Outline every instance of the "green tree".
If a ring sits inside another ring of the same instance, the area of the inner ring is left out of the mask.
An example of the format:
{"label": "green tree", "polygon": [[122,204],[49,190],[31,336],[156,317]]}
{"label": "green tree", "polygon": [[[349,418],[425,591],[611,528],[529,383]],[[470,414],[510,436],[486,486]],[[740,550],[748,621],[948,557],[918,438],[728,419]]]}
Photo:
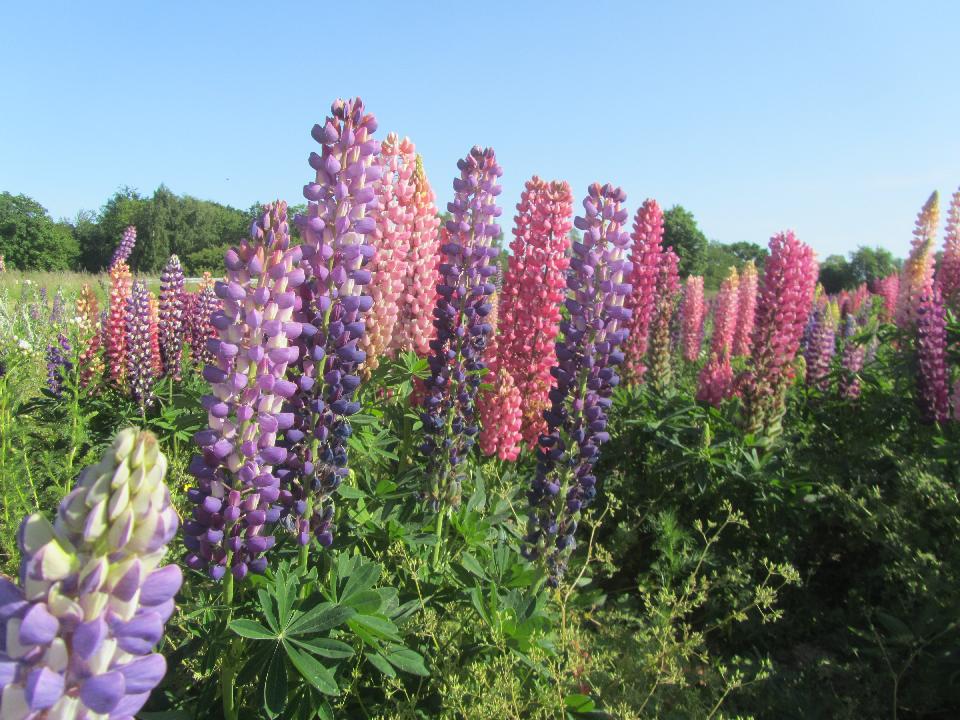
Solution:
{"label": "green tree", "polygon": [[16,196],[4,191],[0,196],[0,251],[9,267],[24,270],[43,270],[62,271],[78,269],[80,250],[69,224],[54,222],[44,207],[28,196],[21,194]]}
{"label": "green tree", "polygon": [[107,267],[126,227],[132,225],[138,229],[138,245],[140,242],[149,200],[142,198],[135,189],[123,187],[107,200],[95,219],[87,215],[79,219],[74,229],[81,247],[82,267],[91,272],[99,272]]}
{"label": "green tree", "polygon": [[841,255],[830,255],[820,264],[819,281],[823,286],[825,291],[831,294],[836,293],[844,289],[849,289],[856,286],[851,271],[850,263]]}
{"label": "green tree", "polygon": [[868,283],[887,276],[897,271],[899,264],[890,251],[879,247],[872,248],[861,246],[855,251],[850,253],[850,276],[854,286],[864,283]]}
{"label": "green tree", "polygon": [[682,277],[693,275],[702,275],[706,269],[708,241],[704,233],[700,230],[692,213],[681,206],[675,205],[664,213],[664,233],[663,246],[672,247],[679,257],[679,272]]}

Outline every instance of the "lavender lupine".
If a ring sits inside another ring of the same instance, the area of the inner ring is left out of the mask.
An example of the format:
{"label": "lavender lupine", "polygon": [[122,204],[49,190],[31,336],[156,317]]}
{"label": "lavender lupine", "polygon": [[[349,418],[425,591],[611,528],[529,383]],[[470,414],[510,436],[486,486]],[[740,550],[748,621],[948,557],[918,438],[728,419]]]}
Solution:
{"label": "lavender lupine", "polygon": [[71,360],[72,349],[68,339],[62,332],[57,335],[56,341],[49,344],[46,353],[48,380],[48,388],[55,397],[59,398],[63,396],[63,386],[66,378],[73,368],[73,364]]}
{"label": "lavender lupine", "polygon": [[153,339],[151,329],[151,295],[142,281],[136,281],[133,285],[128,304],[125,321],[125,340],[127,371],[126,380],[131,395],[143,409],[153,403],[153,387],[156,380],[153,364]]}
{"label": "lavender lupine", "polygon": [[301,334],[301,324],[292,318],[296,301],[294,289],[303,281],[303,270],[297,267],[302,252],[299,247],[290,248],[285,202],[270,204],[251,226],[250,238],[225,254],[226,280],[216,282],[215,291],[224,304],[211,318],[219,336],[207,342],[216,360],[202,371],[213,392],[202,400],[208,412],[208,428],[194,436],[202,454],[195,455],[188,469],[197,481],[187,496],[195,506],[192,519],[184,525],[188,567],[205,570],[215,580],[220,580],[229,568],[225,597],[232,600],[233,579],[243,579],[249,571],[260,573],[267,567],[266,553],[276,541],[265,527],[280,517],[280,482],[272,470],[286,459],[287,451],[276,444],[277,431],[289,428],[293,418],[282,410],[282,402],[293,395],[297,386],[285,378],[288,363],[296,361],[299,350],[288,342]]}
{"label": "lavender lupine", "polygon": [[181,362],[185,332],[185,314],[184,275],[178,256],[174,254],[169,259],[161,275],[158,318],[159,322],[159,346],[163,375],[180,380]]}
{"label": "lavender lupine", "polygon": [[550,586],[556,586],[565,571],[567,557],[575,543],[574,536],[581,511],[594,500],[596,479],[592,472],[602,444],[610,438],[605,428],[613,389],[620,381],[615,368],[625,360],[620,348],[629,332],[630,310],[623,305],[630,292],[631,263],[624,258],[631,238],[621,227],[630,215],[622,205],[627,195],[619,188],[593,183],[583,203],[585,211],[573,224],[583,232],[583,241],[573,243],[573,253],[567,273],[568,296],[565,304],[570,316],[561,321],[561,335],[556,344],[557,364],[552,373],[558,384],[550,392],[551,407],[544,414],[548,430],[540,437],[536,475],[528,496],[532,508],[524,553],[545,566]]}
{"label": "lavender lupine", "polygon": [[315,181],[306,185],[303,192],[308,201],[307,213],[296,218],[303,237],[302,251],[307,278],[300,288],[300,316],[304,328],[300,340],[300,357],[294,375],[299,391],[290,403],[294,425],[285,433],[284,443],[291,451],[284,467],[278,471],[283,483],[282,501],[302,549],[301,561],[306,563],[306,548],[313,537],[325,548],[333,543],[334,494],[348,473],[348,440],[352,432],[349,418],[360,410],[354,394],[361,381],[359,371],[367,355],[358,347],[365,334],[365,317],[372,305],[372,298],[364,293],[372,278],[366,266],[376,252],[371,240],[376,229],[378,202],[375,189],[382,167],[377,161],[381,145],[372,136],[378,126],[373,115],[365,112],[361,99],[336,100],[324,125],[314,125],[312,136],[321,146],[321,153],[311,153],[309,163],[316,171]]}
{"label": "lavender lupine", "polygon": [[167,464],[154,435],[130,428],[120,432],[100,462],[83,470],[73,491],[61,503],[53,525],[39,513],[25,517],[18,536],[22,557],[19,587],[0,575],[0,681],[0,718],[9,719],[95,718],[132,720],[166,672],[164,657],[151,651],[161,638],[165,624],[175,609],[174,600],[183,578],[177,565],[159,566],[179,523],[164,480]]}
{"label": "lavender lupine", "polygon": [[120,242],[115,250],[108,269],[111,269],[120,263],[129,264],[129,259],[136,243],[137,235],[136,227],[132,226],[128,226],[124,231]]}
{"label": "lavender lupine", "polygon": [[835,352],[836,345],[837,315],[836,309],[832,302],[824,301],[817,306],[810,314],[810,318],[807,330],[808,336],[804,353],[806,364],[806,382],[808,386],[817,388],[824,391],[828,388],[831,365]]}
{"label": "lavender lupine", "polygon": [[208,348],[209,341],[215,338],[217,334],[211,320],[214,314],[221,309],[222,304],[215,291],[214,282],[208,271],[202,279],[196,292],[186,294],[184,308],[186,320],[185,328],[191,356],[194,363],[202,367],[213,363],[217,360]]}
{"label": "lavender lupine", "polygon": [[495,291],[493,280],[498,268],[493,261],[497,253],[490,243],[501,231],[495,220],[502,213],[495,200],[502,190],[497,181],[502,173],[492,148],[482,149],[476,146],[457,164],[462,174],[454,180],[454,199],[447,207],[452,216],[446,227],[448,235],[442,246],[437,304],[433,311],[436,336],[430,343],[432,352],[428,359],[430,374],[426,380],[422,419],[426,436],[422,451],[429,460],[429,487],[427,495],[434,509],[458,505],[460,500],[460,465],[475,440],[478,429],[475,399],[485,368],[484,355],[492,329],[487,317],[491,310],[490,297]]}
{"label": "lavender lupine", "polygon": [[65,300],[62,288],[58,288],[54,296],[54,297],[49,318],[50,325],[57,326],[63,323],[65,315]]}
{"label": "lavender lupine", "polygon": [[851,313],[846,315],[843,321],[842,335],[844,342],[841,358],[841,370],[839,384],[839,394],[846,399],[855,399],[859,397],[861,390],[859,374],[863,367],[866,353],[865,347],[853,341],[858,329],[858,319]]}
{"label": "lavender lupine", "polygon": [[916,308],[917,334],[917,363],[918,367],[917,382],[918,389],[917,398],[923,420],[927,422],[944,422],[950,418],[951,410],[950,406],[946,356],[947,344],[945,311],[938,287],[935,286],[922,295]]}

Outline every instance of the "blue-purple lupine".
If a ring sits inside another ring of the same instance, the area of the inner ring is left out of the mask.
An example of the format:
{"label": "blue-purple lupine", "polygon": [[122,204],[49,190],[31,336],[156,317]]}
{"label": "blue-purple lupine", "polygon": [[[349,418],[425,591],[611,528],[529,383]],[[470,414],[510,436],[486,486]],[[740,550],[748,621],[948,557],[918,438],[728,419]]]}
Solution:
{"label": "blue-purple lupine", "polygon": [[944,422],[950,419],[949,385],[947,353],[946,313],[939,287],[935,285],[924,290],[915,309],[917,341],[917,400],[924,422]]}
{"label": "blue-purple lupine", "polygon": [[828,388],[832,361],[835,353],[837,324],[834,303],[827,301],[823,301],[811,313],[804,334],[805,345],[804,352],[806,367],[806,382],[808,386],[817,388],[824,391]]}
{"label": "blue-purple lupine", "polygon": [[475,402],[485,365],[484,356],[493,329],[487,318],[492,308],[490,300],[495,290],[494,278],[499,268],[494,260],[499,252],[491,244],[501,231],[496,219],[502,212],[495,200],[502,190],[497,179],[503,174],[492,149],[475,146],[458,164],[461,175],[453,180],[454,199],[446,206],[451,215],[442,238],[436,306],[433,311],[436,336],[430,343],[431,353],[428,359],[430,374],[426,379],[422,418],[425,435],[422,451],[429,463],[429,484],[426,495],[434,510],[459,505],[461,492],[460,466],[474,442],[479,429]]}
{"label": "blue-purple lupine", "polygon": [[628,334],[630,310],[624,307],[624,299],[630,292],[631,263],[625,258],[630,236],[622,227],[629,214],[622,204],[627,197],[621,188],[594,183],[583,203],[585,215],[576,217],[573,225],[584,233],[582,242],[575,242],[567,276],[568,295],[565,304],[570,316],[561,321],[560,336],[556,344],[557,364],[551,371],[557,383],[550,393],[551,406],[544,414],[548,428],[539,440],[537,469],[529,496],[531,510],[525,554],[545,567],[550,585],[555,587],[564,573],[569,552],[575,546],[574,536],[581,511],[594,500],[596,479],[592,472],[602,444],[609,439],[606,426],[613,388],[620,382],[615,368],[624,360],[620,348]]}
{"label": "blue-purple lupine", "polygon": [[303,270],[297,267],[302,253],[299,247],[290,247],[286,203],[278,202],[267,206],[251,227],[250,238],[225,254],[226,281],[217,281],[215,291],[223,306],[211,316],[219,335],[207,342],[216,360],[202,371],[213,392],[202,400],[208,412],[208,428],[194,436],[202,452],[194,457],[188,469],[197,481],[187,496],[195,505],[192,519],[184,524],[187,565],[220,580],[229,568],[225,597],[232,599],[233,579],[242,579],[250,571],[260,573],[267,567],[266,553],[276,542],[266,527],[280,517],[280,483],[272,469],[284,461],[288,452],[276,444],[277,431],[289,428],[293,417],[282,411],[283,401],[293,395],[297,387],[285,377],[288,364],[297,360],[299,350],[289,343],[300,335],[302,324],[292,319],[296,300],[295,290],[303,281]]}
{"label": "blue-purple lupine", "polygon": [[158,315],[160,356],[164,375],[180,380],[181,362],[185,332],[185,317],[184,274],[178,256],[173,254],[161,274]]}
{"label": "blue-purple lupine", "polygon": [[71,360],[72,350],[69,340],[63,333],[58,333],[56,341],[48,345],[46,356],[48,377],[48,388],[55,397],[61,398],[63,394],[65,377],[73,370],[73,364]]}
{"label": "blue-purple lupine", "polygon": [[288,509],[288,520],[306,557],[306,548],[314,537],[325,548],[333,542],[334,494],[348,473],[347,441],[351,433],[349,418],[361,408],[354,398],[360,380],[358,370],[367,355],[357,347],[365,331],[364,317],[373,301],[364,291],[372,276],[365,266],[376,252],[370,241],[376,226],[377,199],[374,188],[382,170],[376,161],[381,144],[372,138],[377,126],[374,116],[365,112],[361,99],[336,100],[324,125],[315,124],[311,135],[321,146],[320,153],[311,153],[309,163],[316,172],[315,180],[303,188],[308,204],[306,213],[296,219],[302,235],[303,264],[308,277],[301,287],[299,318],[304,326],[299,342],[301,355],[294,376],[299,390],[288,405],[295,423],[285,434],[284,443],[291,451],[284,468],[277,470],[283,482],[282,500]]}
{"label": "blue-purple lupine", "polygon": [[841,359],[841,370],[839,382],[839,394],[846,399],[855,399],[860,396],[861,390],[859,374],[863,367],[866,355],[866,348],[853,340],[861,325],[865,323],[867,315],[861,312],[858,318],[852,313],[848,313],[843,320],[842,336],[844,341]]}
{"label": "blue-purple lupine", "polygon": [[53,525],[39,513],[24,518],[18,537],[22,557],[19,586],[0,576],[0,717],[11,720],[50,718],[104,718],[132,720],[167,671],[163,656],[152,651],[162,637],[165,624],[175,609],[174,599],[183,578],[177,565],[159,566],[179,523],[164,480],[167,463],[153,434],[129,428],[119,432],[100,462],[83,470],[73,491],[61,503]]}
{"label": "blue-purple lupine", "polygon": [[142,410],[153,403],[153,389],[156,379],[154,375],[153,344],[151,320],[150,294],[143,281],[136,281],[133,285],[128,301],[125,321],[126,377],[131,396],[140,406]]}
{"label": "blue-purple lupine", "polygon": [[109,267],[112,268],[121,262],[128,263],[136,242],[137,236],[136,228],[133,226],[128,226],[124,231],[121,240],[114,253]]}
{"label": "blue-purple lupine", "polygon": [[57,326],[63,323],[65,314],[65,300],[62,288],[58,288],[53,299],[49,320],[50,324],[54,326]]}

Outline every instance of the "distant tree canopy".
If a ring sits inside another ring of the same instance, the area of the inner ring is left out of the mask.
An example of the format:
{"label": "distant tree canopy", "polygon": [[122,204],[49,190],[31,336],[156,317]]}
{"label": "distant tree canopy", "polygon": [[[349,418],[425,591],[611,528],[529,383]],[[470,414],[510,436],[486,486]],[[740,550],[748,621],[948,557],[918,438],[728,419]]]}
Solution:
{"label": "distant tree canopy", "polygon": [[79,261],[79,246],[70,225],[56,222],[50,217],[45,208],[34,200],[22,194],[16,196],[4,191],[0,196],[0,253],[9,267],[24,270],[43,270],[58,271],[75,269]]}
{"label": "distant tree canopy", "polygon": [[840,255],[830,255],[821,262],[819,279],[826,292],[835,293],[845,289],[851,290],[863,283],[870,283],[897,271],[902,263],[887,249],[861,246],[849,254],[849,260]]}
{"label": "distant tree canopy", "polygon": [[769,253],[767,249],[757,244],[743,241],[729,244],[723,244],[717,241],[710,241],[707,248],[706,257],[706,267],[704,273],[704,285],[707,290],[717,290],[728,274],[731,267],[735,267],[739,270],[746,262],[752,260],[761,272]]}
{"label": "distant tree canopy", "polygon": [[706,237],[699,228],[692,213],[681,206],[675,205],[664,213],[664,229],[663,246],[672,247],[679,257],[679,273],[682,278],[691,275],[703,275],[707,265],[707,256],[708,242]]}

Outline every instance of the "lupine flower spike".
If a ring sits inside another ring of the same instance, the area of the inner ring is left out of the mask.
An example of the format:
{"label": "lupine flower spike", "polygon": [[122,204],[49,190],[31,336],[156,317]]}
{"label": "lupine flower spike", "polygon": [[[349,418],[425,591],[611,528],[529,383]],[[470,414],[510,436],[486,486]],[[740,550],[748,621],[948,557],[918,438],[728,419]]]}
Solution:
{"label": "lupine flower spike", "polygon": [[681,314],[682,328],[682,351],[684,359],[690,362],[696,362],[699,358],[702,342],[704,314],[703,276],[689,276],[684,286]]}
{"label": "lupine flower spike", "polygon": [[835,352],[838,314],[836,306],[825,299],[811,312],[808,329],[808,340],[804,354],[806,369],[806,382],[808,386],[817,388],[825,392],[828,388],[831,365]]}
{"label": "lupine flower spike", "polygon": [[844,343],[841,358],[841,368],[839,390],[841,397],[852,400],[860,396],[861,390],[859,374],[863,367],[866,353],[865,346],[852,341],[858,329],[858,321],[852,313],[845,316],[843,323],[843,333]]}
{"label": "lupine flower spike", "polygon": [[960,310],[960,189],[952,197],[946,220],[944,250],[936,276],[942,295],[944,304],[956,311]]}
{"label": "lupine flower spike", "polygon": [[483,393],[478,403],[481,428],[479,434],[479,446],[484,455],[491,456],[495,455],[505,461],[515,461],[519,455],[523,437],[521,432],[523,399],[520,391],[515,385],[512,377],[507,370],[501,368],[493,373],[493,377],[485,380],[493,385],[492,390]]}
{"label": "lupine flower spike", "polygon": [[151,315],[151,296],[142,281],[136,281],[133,286],[126,315],[126,324],[125,345],[127,368],[126,376],[131,396],[143,409],[153,403],[153,387],[156,379],[154,357],[155,335]]}
{"label": "lupine flower spike", "polygon": [[631,309],[630,333],[626,341],[624,373],[626,379],[631,382],[642,382],[646,370],[645,363],[649,339],[650,326],[657,300],[657,282],[663,250],[661,246],[664,228],[662,211],[655,200],[647,199],[638,210],[633,223],[632,242],[632,273],[631,277],[632,291],[627,300],[627,307]]}
{"label": "lupine flower spike", "polygon": [[232,578],[241,579],[250,571],[260,573],[267,567],[265,553],[276,541],[265,527],[279,518],[280,483],[272,468],[283,462],[288,452],[276,444],[276,433],[289,427],[293,417],[282,412],[282,403],[296,391],[294,383],[285,379],[288,363],[297,360],[298,350],[288,342],[301,334],[301,324],[292,319],[296,297],[294,290],[303,280],[303,271],[297,268],[301,252],[299,247],[290,248],[285,203],[270,204],[251,228],[250,239],[226,253],[227,280],[216,282],[215,291],[224,304],[211,318],[219,336],[207,343],[216,360],[202,371],[213,392],[202,400],[208,412],[208,427],[194,437],[201,450],[188,467],[197,484],[187,492],[194,505],[193,518],[184,525],[188,567],[206,571],[215,580],[220,580],[229,569],[227,596],[232,593]]}
{"label": "lupine flower spike", "polygon": [[901,272],[895,318],[897,325],[903,329],[915,328],[917,320],[917,311],[921,297],[930,295],[932,291],[935,258],[933,253],[939,218],[939,194],[934,191],[918,215],[910,254]]}
{"label": "lupine flower spike", "polygon": [[62,332],[57,335],[56,341],[49,344],[47,351],[48,388],[55,397],[59,398],[63,397],[64,381],[73,368],[71,357],[72,349],[68,339]]}
{"label": "lupine flower spike", "polygon": [[881,297],[883,304],[881,310],[881,316],[884,321],[889,322],[892,320],[896,311],[897,299],[899,295],[900,277],[899,273],[894,273],[875,282],[875,293]]}
{"label": "lupine flower spike", "polygon": [[214,282],[209,272],[205,272],[196,292],[187,294],[185,302],[186,326],[186,333],[192,359],[196,364],[203,366],[214,363],[216,359],[208,348],[209,341],[217,337],[217,331],[212,322],[213,315],[220,309],[222,304],[215,292]]}
{"label": "lupine flower spike", "polygon": [[159,299],[159,348],[163,374],[178,380],[180,379],[181,361],[185,332],[185,314],[184,275],[178,256],[172,254],[161,275],[161,287]]}
{"label": "lupine flower spike", "polygon": [[938,287],[933,287],[922,295],[916,311],[917,327],[918,401],[923,420],[927,422],[943,422],[949,419],[951,410],[950,406],[946,356],[947,345],[945,312]]}
{"label": "lupine flower spike", "polygon": [[716,406],[733,394],[733,372],[730,363],[730,356],[739,317],[738,306],[740,295],[739,277],[735,268],[731,268],[727,277],[721,284],[714,307],[713,316],[713,331],[711,339],[710,358],[699,375],[697,399]]}
{"label": "lupine flower spike", "polygon": [[567,276],[569,318],[561,320],[560,337],[556,345],[557,366],[552,371],[558,385],[550,391],[551,407],[545,413],[548,429],[540,438],[537,471],[529,495],[531,509],[525,554],[545,567],[550,585],[556,587],[564,572],[581,512],[596,497],[596,479],[592,472],[603,443],[610,439],[605,427],[613,388],[620,382],[615,368],[625,359],[619,348],[627,335],[631,311],[623,305],[630,292],[631,263],[625,259],[630,237],[622,228],[630,214],[621,206],[627,197],[620,188],[592,184],[583,203],[585,213],[573,222],[583,233],[583,242],[575,242]]}
{"label": "lupine flower spike", "polygon": [[41,718],[112,718],[130,720],[138,713],[167,671],[163,656],[153,652],[175,607],[173,599],[183,580],[177,565],[159,566],[179,523],[164,481],[167,464],[154,435],[128,428],[119,433],[99,464],[85,468],[72,492],[60,504],[55,522],[51,525],[40,513],[28,516],[20,527],[19,540],[22,557],[19,587],[0,575],[0,668],[0,716],[6,720]]}
{"label": "lupine flower spike", "polygon": [[121,263],[129,265],[129,260],[135,245],[137,237],[137,232],[135,226],[128,226],[125,230],[119,244],[115,250],[109,268],[111,270]]}
{"label": "lupine flower spike", "polygon": [[436,336],[431,342],[430,375],[426,378],[422,418],[426,437],[421,450],[429,460],[429,485],[426,495],[435,510],[460,504],[460,466],[479,431],[474,402],[485,368],[485,352],[492,329],[487,319],[491,309],[490,298],[495,289],[493,279],[498,269],[493,260],[497,253],[490,243],[501,231],[495,219],[502,213],[495,201],[501,190],[498,180],[502,173],[492,148],[482,149],[476,146],[457,164],[462,174],[454,180],[454,199],[447,207],[453,218],[447,223],[448,238],[441,248],[440,279],[437,304],[433,311]]}
{"label": "lupine flower spike", "polygon": [[671,329],[679,286],[678,271],[679,258],[672,248],[667,248],[662,254],[658,275],[656,293],[656,302],[650,333],[648,359],[650,380],[652,387],[661,392],[668,388],[673,376],[672,360],[673,344]]}
{"label": "lupine flower spike", "polygon": [[758,282],[758,274],[753,261],[748,261],[741,270],[737,306],[737,320],[733,343],[732,352],[733,356],[746,356],[751,354],[752,346],[752,338],[756,309]]}
{"label": "lupine flower spike", "polygon": [[132,281],[129,268],[124,261],[119,261],[110,268],[109,310],[104,330],[104,340],[106,359],[110,378],[117,386],[122,386],[127,369],[126,332],[128,307],[131,291]]}

